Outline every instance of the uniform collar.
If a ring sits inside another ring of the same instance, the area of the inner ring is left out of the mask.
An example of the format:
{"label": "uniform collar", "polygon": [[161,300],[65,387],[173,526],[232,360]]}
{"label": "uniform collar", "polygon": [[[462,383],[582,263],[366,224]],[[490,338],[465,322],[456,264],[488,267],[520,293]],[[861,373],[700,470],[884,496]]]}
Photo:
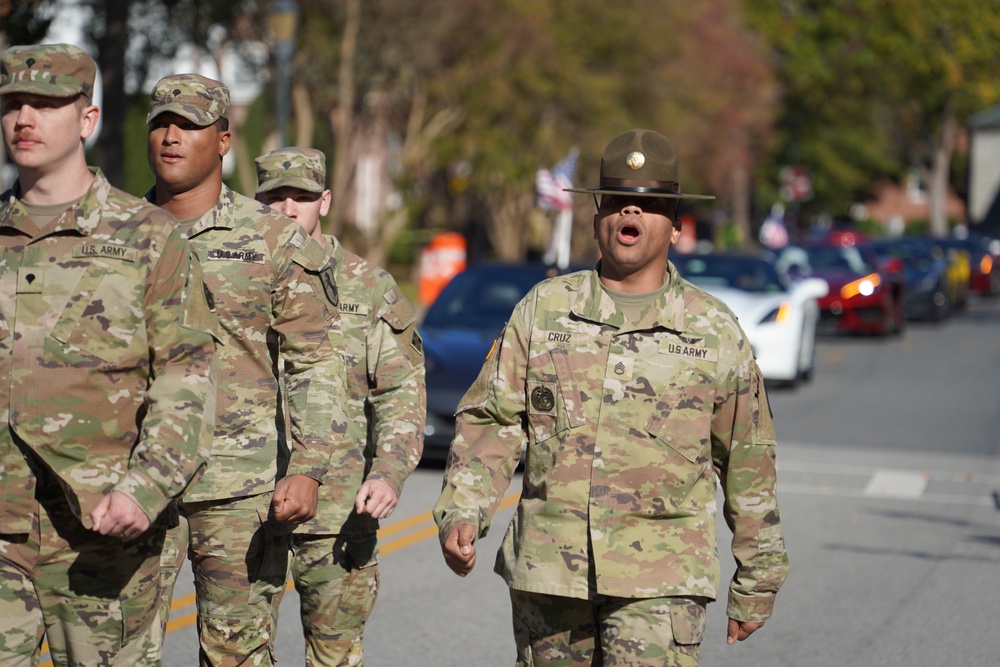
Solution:
{"label": "uniform collar", "polygon": [[[189,238],[209,228],[233,229],[233,218],[231,214],[235,204],[235,193],[223,183],[221,189],[219,197],[214,206],[204,213],[190,228],[185,230]],[[155,204],[155,185],[145,193],[144,198],[151,203]]]}
{"label": "uniform collar", "polygon": [[[90,236],[100,224],[104,206],[111,192],[111,185],[97,167],[88,167],[89,171],[93,174],[95,178],[85,194],[76,204],[69,208],[45,230],[45,235],[62,231],[75,231],[84,236]],[[0,213],[0,227],[11,227],[20,230],[20,225],[29,215],[17,195],[20,191],[20,184],[19,180],[4,194],[3,209]]]}
{"label": "uniform collar", "polygon": [[[662,328],[678,332],[684,331],[685,321],[684,294],[683,282],[679,277],[673,264],[668,261],[666,272],[667,287],[655,303],[640,321],[629,326],[629,330],[644,330]],[[580,290],[571,306],[571,313],[583,319],[621,329],[625,323],[623,314],[619,311],[614,301],[601,286],[599,275],[600,264],[591,272],[584,289]]]}
{"label": "uniform collar", "polygon": [[328,255],[330,257],[334,260],[334,265],[340,264],[343,262],[346,251],[335,235],[324,234],[323,237],[326,243],[325,247]]}

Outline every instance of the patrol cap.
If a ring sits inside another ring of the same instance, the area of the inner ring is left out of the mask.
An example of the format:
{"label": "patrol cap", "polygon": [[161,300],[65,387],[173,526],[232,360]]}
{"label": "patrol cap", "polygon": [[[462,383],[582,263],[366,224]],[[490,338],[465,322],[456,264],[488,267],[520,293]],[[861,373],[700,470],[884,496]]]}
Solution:
{"label": "patrol cap", "polygon": [[151,94],[150,110],[146,120],[147,125],[157,116],[163,113],[172,112],[200,126],[207,126],[213,124],[220,118],[229,118],[230,110],[230,93],[225,84],[194,73],[185,73],[163,77],[156,84]]}
{"label": "patrol cap", "polygon": [[86,51],[72,44],[50,44],[46,45],[16,46],[6,49],[0,56],[0,95],[18,92],[61,98],[73,97],[81,94],[92,100],[97,67],[94,60]]}
{"label": "patrol cap", "polygon": [[644,129],[635,129],[624,132],[613,139],[607,146],[602,157],[599,187],[587,189],[565,189],[570,192],[614,195],[629,194],[637,196],[684,199],[714,200],[714,196],[682,193],[679,180],[679,163],[676,151],[668,139],[655,131]]}
{"label": "patrol cap", "polygon": [[322,152],[311,148],[289,147],[276,150],[260,156],[255,159],[258,183],[255,193],[259,194],[285,186],[318,193],[325,191],[325,157]]}

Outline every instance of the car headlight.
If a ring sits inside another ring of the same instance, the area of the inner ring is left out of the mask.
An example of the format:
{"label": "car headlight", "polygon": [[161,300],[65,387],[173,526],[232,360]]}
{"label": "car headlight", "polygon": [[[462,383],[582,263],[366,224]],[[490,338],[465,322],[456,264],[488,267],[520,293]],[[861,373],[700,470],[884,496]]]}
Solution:
{"label": "car headlight", "polygon": [[781,324],[789,320],[791,312],[791,305],[787,302],[782,302],[779,306],[768,313],[765,317],[761,319],[759,323],[762,324],[773,322]]}
{"label": "car headlight", "polygon": [[843,286],[840,291],[840,294],[843,299],[848,299],[858,295],[871,296],[881,284],[881,278],[876,272],[854,281]]}

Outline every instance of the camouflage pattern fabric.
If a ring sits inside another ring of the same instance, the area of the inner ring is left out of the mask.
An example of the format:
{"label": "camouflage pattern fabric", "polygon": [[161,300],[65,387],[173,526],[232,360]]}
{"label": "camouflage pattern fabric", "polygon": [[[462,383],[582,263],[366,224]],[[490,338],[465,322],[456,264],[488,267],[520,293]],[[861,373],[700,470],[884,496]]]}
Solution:
{"label": "camouflage pattern fabric", "polygon": [[339,311],[343,330],[343,356],[348,372],[347,438],[354,446],[336,455],[319,494],[317,517],[295,529],[292,571],[301,602],[301,616],[306,638],[306,659],[309,666],[362,665],[362,629],[375,602],[378,578],[376,539],[377,519],[354,512],[355,494],[366,479],[379,479],[400,495],[406,478],[418,464],[422,451],[426,403],[422,344],[417,333],[413,309],[388,273],[345,249],[333,236],[326,236],[326,248],[334,264],[340,297]]}
{"label": "camouflage pattern fabric", "polygon": [[96,63],[88,53],[76,46],[68,44],[17,46],[6,49],[0,57],[0,95],[17,92],[28,93],[60,98],[72,97],[81,94],[92,100],[96,73]]}
{"label": "camouflage pattern fabric", "polygon": [[293,147],[279,149],[255,158],[255,164],[258,180],[257,194],[283,187],[291,187],[318,194],[325,190],[325,156],[321,151],[311,148]]}
{"label": "camouflage pattern fabric", "polygon": [[295,535],[292,553],[292,573],[296,588],[301,597],[300,615],[306,642],[306,667],[360,667],[363,663],[363,632],[376,600],[380,582],[376,536],[372,535],[354,538],[334,536]]}
{"label": "camouflage pattern fabric", "polygon": [[788,567],[775,492],[775,435],[763,382],[744,334],[726,305],[678,277],[672,265],[668,265],[668,289],[633,322],[626,322],[592,270],[540,282],[518,305],[477,380],[461,401],[443,492],[433,511],[443,539],[459,523],[471,523],[483,537],[509,483],[524,444],[528,450],[521,499],[497,557],[496,570],[514,590],[586,599],[593,593],[624,598],[684,596],[716,597],[719,581],[716,527],[716,470],[725,495],[724,514],[734,533],[733,551],[738,567],[730,587],[728,615],[738,620],[758,622],[768,618]]}
{"label": "camouflage pattern fabric", "polygon": [[274,520],[271,511],[271,493],[248,498],[189,504],[184,508],[189,528],[198,616],[201,664],[217,667],[232,667],[239,665],[269,666],[275,663],[274,646],[275,629],[272,603],[285,586],[291,538],[290,526]]}
{"label": "camouflage pattern fabric", "polygon": [[141,658],[136,661],[136,667],[159,667],[162,662],[162,651],[171,612],[173,589],[187,554],[190,532],[187,520],[180,512],[176,502],[170,505],[161,516],[159,520],[164,525],[165,531],[160,557],[160,571],[158,601],[159,607],[158,620],[143,638],[144,644]]}
{"label": "camouflage pattern fabric", "polygon": [[[276,480],[283,475],[302,474],[322,482],[335,446],[343,449],[347,425],[342,406],[346,403],[346,381],[343,359],[333,351],[343,346],[337,303],[339,299],[325,251],[294,222],[258,202],[238,194],[224,186],[216,205],[185,230],[203,267],[205,279],[222,332],[222,343],[216,357],[219,385],[212,458],[202,478],[186,490],[182,500],[187,503],[247,497],[273,491]],[[279,379],[284,379],[290,416],[290,458],[279,456]],[[280,365],[269,346],[275,345]],[[155,192],[151,189],[145,196],[152,201]]]}
{"label": "camouflage pattern fabric", "polygon": [[146,124],[162,113],[172,112],[201,126],[210,125],[220,118],[228,118],[230,114],[230,96],[228,88],[218,82],[200,75],[190,73],[173,75],[161,78],[151,93],[150,111],[147,116]]}
{"label": "camouflage pattern fabric", "polygon": [[422,453],[426,405],[422,343],[416,328],[415,313],[389,273],[346,250],[333,236],[326,236],[326,249],[333,262],[339,294],[339,313],[343,334],[340,354],[347,368],[348,388],[346,438],[354,446],[337,450],[320,490],[317,517],[296,528],[297,533],[319,534],[370,535],[378,529],[378,522],[368,516],[358,516],[354,511],[355,496],[363,481],[373,479],[383,481],[400,496],[405,480],[418,464]]}
{"label": "camouflage pattern fabric", "polygon": [[[63,667],[90,667],[96,665],[140,665],[143,648],[155,626],[159,577],[158,556],[163,543],[164,526],[155,524],[138,538],[127,541],[95,534],[78,523],[54,481],[38,489],[38,517],[25,540],[9,541],[0,535],[0,663],[6,666],[37,665],[44,635],[54,664]],[[40,469],[41,480],[47,474]]]}
{"label": "camouflage pattern fabric", "polygon": [[531,593],[510,589],[518,667],[545,665],[549,667],[570,667],[578,665],[601,665],[605,667],[697,667],[700,645],[704,638],[707,601],[703,598],[661,598],[627,599],[598,596],[588,601],[572,598]]}
{"label": "camouflage pattern fabric", "polygon": [[[0,430],[0,523],[4,534],[0,540],[3,616],[8,616],[13,602],[28,644],[40,639],[43,616],[56,664],[67,664],[64,652],[71,651],[80,664],[109,664],[123,640],[141,636],[155,620],[163,529],[156,525],[134,541],[103,537],[91,531],[90,514],[104,495],[114,489],[132,498],[152,521],[198,475],[208,457],[215,412],[214,352],[217,323],[207,304],[200,267],[175,221],[161,210],[111,187],[96,169],[94,183],[79,202],[40,231],[15,196],[20,184],[0,197],[0,366],[3,426]],[[0,663],[14,647],[7,631],[0,645]]]}
{"label": "camouflage pattern fabric", "polygon": [[[242,551],[251,537],[261,533],[276,480],[286,474],[302,474],[323,482],[334,447],[346,448],[346,373],[342,357],[333,350],[343,348],[336,284],[323,247],[303,234],[297,223],[224,186],[216,206],[186,228],[192,245],[204,265],[205,279],[221,326],[223,343],[215,360],[218,373],[218,415],[212,447],[212,459],[201,479],[186,490],[181,508],[189,522],[192,563],[198,600],[199,632],[203,654],[217,657],[218,665],[271,664],[271,591],[248,595],[246,574],[274,566],[286,573],[289,538],[286,534],[279,565],[274,564],[276,549],[261,549],[258,536],[253,553]],[[284,451],[285,433],[279,434],[279,387],[287,394],[290,453]],[[245,498],[251,509],[228,512],[232,500]],[[164,583],[167,611],[175,580]],[[220,511],[221,524],[211,514]]]}
{"label": "camouflage pattern fabric", "polygon": [[0,197],[0,377],[10,378],[0,389],[4,426],[0,431],[0,461],[5,475],[0,491],[0,523],[8,533],[24,533],[31,529],[34,480],[13,442],[15,435],[55,474],[77,519],[90,529],[90,514],[104,495],[114,489],[132,498],[152,521],[197,474],[208,458],[215,410],[214,338],[218,333],[216,321],[207,304],[200,267],[176,222],[162,211],[111,187],[97,171],[93,185],[79,203],[39,232],[11,190]]}

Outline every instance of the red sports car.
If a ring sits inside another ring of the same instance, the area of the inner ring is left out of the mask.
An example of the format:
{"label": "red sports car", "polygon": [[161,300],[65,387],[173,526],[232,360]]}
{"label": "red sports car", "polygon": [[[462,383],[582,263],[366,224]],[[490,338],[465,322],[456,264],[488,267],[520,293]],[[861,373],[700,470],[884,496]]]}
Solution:
{"label": "red sports car", "polygon": [[818,332],[827,334],[843,332],[879,335],[898,334],[903,330],[905,322],[903,303],[904,287],[901,262],[890,260],[883,264],[870,246],[864,245],[843,246],[827,245],[810,246],[789,246],[782,250],[777,261],[778,268],[792,278],[809,277],[823,278],[829,285],[828,295],[819,299],[820,317]]}

